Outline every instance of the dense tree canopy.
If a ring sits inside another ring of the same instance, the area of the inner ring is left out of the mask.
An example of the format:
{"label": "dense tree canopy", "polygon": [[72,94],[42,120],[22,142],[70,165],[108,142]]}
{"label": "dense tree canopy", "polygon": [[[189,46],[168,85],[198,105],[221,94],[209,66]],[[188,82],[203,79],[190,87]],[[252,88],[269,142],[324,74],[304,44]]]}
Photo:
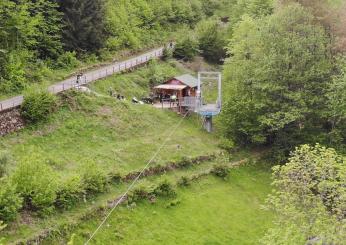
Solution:
{"label": "dense tree canopy", "polygon": [[313,147],[306,145],[299,148],[294,152],[286,165],[274,168],[274,185],[277,189],[268,200],[268,207],[273,209],[277,214],[277,219],[275,227],[269,231],[263,240],[263,244],[308,244],[308,242],[319,244],[338,244],[346,239],[346,227],[345,223],[346,215],[346,191],[345,187],[346,183],[346,169],[345,160],[332,149],[328,149],[319,145]]}
{"label": "dense tree canopy", "polygon": [[69,61],[65,64],[62,62],[80,57],[87,57],[91,54],[96,54],[100,56],[107,53],[124,49],[138,50],[144,47],[149,47],[169,39],[170,34],[182,28],[194,28],[197,23],[208,16],[212,16],[219,6],[220,0],[124,0],[7,0],[1,0],[0,5],[0,95],[22,92],[28,84],[41,82],[46,74],[57,68],[72,69]]}
{"label": "dense tree canopy", "polygon": [[326,109],[325,99],[330,81],[331,63],[328,45],[328,39],[322,27],[314,24],[312,17],[300,5],[291,5],[277,11],[274,15],[259,20],[255,20],[250,17],[244,17],[235,29],[233,38],[228,48],[231,55],[225,66],[225,73],[228,85],[227,102],[225,107],[224,122],[227,126],[226,133],[240,143],[267,144],[273,143],[290,150],[295,145],[311,136],[308,131],[320,128],[321,112]]}

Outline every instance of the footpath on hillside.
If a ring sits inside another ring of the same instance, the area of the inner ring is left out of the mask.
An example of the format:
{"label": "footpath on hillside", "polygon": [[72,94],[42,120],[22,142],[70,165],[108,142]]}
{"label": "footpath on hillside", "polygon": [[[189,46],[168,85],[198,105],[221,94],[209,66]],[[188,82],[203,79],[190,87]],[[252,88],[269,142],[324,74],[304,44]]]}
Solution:
{"label": "footpath on hillside", "polygon": [[[147,52],[132,58],[130,58],[124,61],[112,63],[108,65],[100,67],[100,68],[85,72],[77,82],[77,76],[72,76],[62,81],[50,86],[47,90],[55,94],[65,91],[80,85],[84,85],[92,82],[132,68],[147,63],[150,59],[154,58],[161,57],[163,53],[163,47],[161,47]],[[0,101],[0,112],[12,109],[21,105],[24,99],[23,94],[6,100]]]}

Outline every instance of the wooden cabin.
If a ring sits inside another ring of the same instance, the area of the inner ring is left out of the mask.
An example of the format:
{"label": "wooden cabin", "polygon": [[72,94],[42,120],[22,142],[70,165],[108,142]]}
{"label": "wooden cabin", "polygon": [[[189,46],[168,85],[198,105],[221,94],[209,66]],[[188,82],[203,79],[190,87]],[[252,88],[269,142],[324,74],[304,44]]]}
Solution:
{"label": "wooden cabin", "polygon": [[197,78],[196,78],[189,74],[185,74],[185,75],[178,76],[170,79],[164,83],[160,85],[154,87],[155,93],[155,94],[160,96],[160,98],[167,98],[172,96],[176,96],[178,100],[180,100],[185,97],[195,97],[197,92],[198,82]]}

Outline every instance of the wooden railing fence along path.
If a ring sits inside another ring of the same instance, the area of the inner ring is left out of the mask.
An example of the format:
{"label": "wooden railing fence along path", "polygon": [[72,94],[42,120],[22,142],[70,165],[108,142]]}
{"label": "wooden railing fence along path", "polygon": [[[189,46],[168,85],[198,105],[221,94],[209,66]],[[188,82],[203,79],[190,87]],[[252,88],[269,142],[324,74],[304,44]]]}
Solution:
{"label": "wooden railing fence along path", "polygon": [[[50,86],[48,89],[49,92],[56,94],[76,87],[77,86],[84,85],[92,82],[112,75],[135,67],[146,63],[152,59],[157,58],[162,56],[164,48],[160,46],[160,48],[149,51],[138,56],[121,62],[116,62],[106,66],[100,68],[95,70],[85,72],[82,77],[77,84],[77,76],[73,76],[65,80]],[[23,94],[6,100],[0,101],[0,112],[10,110],[19,106],[22,104],[24,99]]]}

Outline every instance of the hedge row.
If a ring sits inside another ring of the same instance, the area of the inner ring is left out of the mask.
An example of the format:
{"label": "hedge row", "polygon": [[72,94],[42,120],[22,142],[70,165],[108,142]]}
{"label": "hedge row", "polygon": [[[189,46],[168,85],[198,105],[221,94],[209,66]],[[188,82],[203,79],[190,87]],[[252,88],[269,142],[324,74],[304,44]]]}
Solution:
{"label": "hedge row", "polygon": [[[59,180],[52,168],[31,156],[30,160],[25,161],[18,166],[10,177],[5,176],[0,181],[0,219],[7,222],[12,221],[16,218],[20,210],[24,209],[36,212],[42,215],[46,215],[52,212],[56,209],[69,209],[79,202],[86,199],[86,197],[100,193],[105,192],[109,183],[117,183],[120,181],[129,181],[134,179],[140,173],[136,172],[130,173],[123,177],[117,172],[106,173],[104,170],[94,163],[88,163],[83,166],[77,175],[71,176],[63,180]],[[142,177],[160,174],[179,168],[186,168],[194,164],[198,164],[203,161],[208,161],[216,157],[214,156],[207,156],[191,159],[185,158],[176,163],[171,163],[164,166],[157,166],[147,169]],[[165,195],[170,191],[170,187],[168,183],[162,183],[161,187],[148,193],[153,193],[156,195]],[[140,196],[140,191],[135,194]]]}

